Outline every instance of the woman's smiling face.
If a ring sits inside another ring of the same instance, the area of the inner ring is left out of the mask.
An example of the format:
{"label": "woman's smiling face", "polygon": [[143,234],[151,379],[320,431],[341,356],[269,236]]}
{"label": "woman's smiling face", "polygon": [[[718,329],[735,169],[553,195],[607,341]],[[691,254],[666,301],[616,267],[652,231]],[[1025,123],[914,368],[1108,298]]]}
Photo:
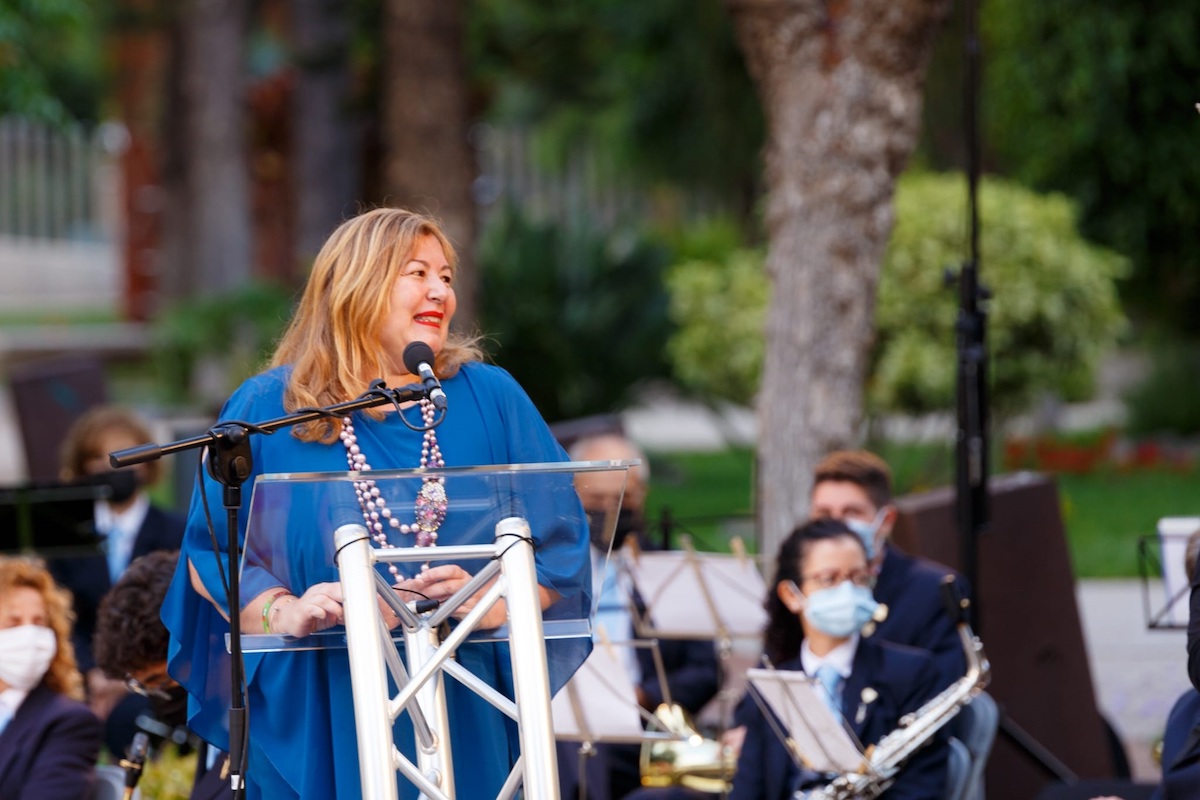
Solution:
{"label": "woman's smiling face", "polygon": [[[456,307],[456,295],[453,286],[454,271],[436,237],[427,235],[419,238],[412,253],[396,278],[390,290],[389,310],[381,331],[381,342],[386,357],[391,380],[409,375],[403,364],[403,352],[408,345],[415,341],[427,342],[435,354],[439,353],[445,342]],[[389,385],[397,385],[389,379]]]}

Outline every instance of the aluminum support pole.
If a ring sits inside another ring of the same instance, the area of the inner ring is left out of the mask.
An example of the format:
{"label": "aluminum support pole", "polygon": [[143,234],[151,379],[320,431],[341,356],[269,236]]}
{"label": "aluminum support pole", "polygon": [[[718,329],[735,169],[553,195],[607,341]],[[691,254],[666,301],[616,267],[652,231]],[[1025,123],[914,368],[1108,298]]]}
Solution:
{"label": "aluminum support pole", "polygon": [[551,712],[551,700],[539,588],[537,578],[532,537],[527,521],[516,516],[501,520],[496,527],[496,541],[505,582],[512,668],[517,706],[521,753],[524,764],[524,791],[526,797],[542,800],[558,800],[559,790],[555,744]]}
{"label": "aluminum support pole", "polygon": [[376,621],[378,617],[372,550],[368,533],[363,525],[352,524],[339,527],[335,532],[338,565],[343,598],[347,645],[354,658],[349,659],[363,800],[398,800],[396,769],[392,756],[393,747],[392,724],[387,704],[381,700],[389,695],[385,672],[381,669],[384,662],[383,645]]}

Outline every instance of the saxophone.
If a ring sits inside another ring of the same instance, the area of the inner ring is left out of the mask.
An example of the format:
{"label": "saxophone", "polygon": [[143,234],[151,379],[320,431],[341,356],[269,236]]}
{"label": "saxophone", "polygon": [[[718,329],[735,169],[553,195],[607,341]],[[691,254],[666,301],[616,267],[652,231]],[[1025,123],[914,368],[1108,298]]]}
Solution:
{"label": "saxophone", "polygon": [[905,761],[930,741],[937,732],[954,718],[961,709],[986,687],[990,677],[990,668],[981,643],[970,628],[966,614],[970,602],[959,595],[952,576],[947,575],[942,586],[948,610],[952,610],[967,661],[967,669],[964,675],[915,711],[901,718],[898,728],[867,749],[864,762],[858,771],[841,775],[826,785],[808,791],[802,796],[807,800],[859,800],[877,798],[892,784]]}

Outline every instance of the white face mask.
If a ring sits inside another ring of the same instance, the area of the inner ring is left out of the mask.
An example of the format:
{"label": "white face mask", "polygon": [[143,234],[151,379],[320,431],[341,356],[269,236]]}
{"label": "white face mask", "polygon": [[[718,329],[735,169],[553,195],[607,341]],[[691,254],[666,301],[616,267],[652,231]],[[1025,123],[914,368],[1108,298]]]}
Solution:
{"label": "white face mask", "polygon": [[0,630],[0,680],[12,688],[28,692],[41,682],[57,652],[57,641],[53,629],[43,626],[30,624]]}
{"label": "white face mask", "polygon": [[860,537],[869,560],[873,559],[876,553],[875,544],[876,536],[883,522],[887,508],[880,508],[871,522],[864,522],[856,519],[848,518],[841,520],[844,524]]}

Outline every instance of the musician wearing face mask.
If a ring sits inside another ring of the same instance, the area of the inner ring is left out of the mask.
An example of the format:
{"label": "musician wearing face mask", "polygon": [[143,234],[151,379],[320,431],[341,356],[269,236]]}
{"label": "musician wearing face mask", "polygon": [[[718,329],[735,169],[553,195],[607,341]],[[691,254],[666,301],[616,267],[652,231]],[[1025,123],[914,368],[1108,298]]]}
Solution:
{"label": "musician wearing face mask", "polygon": [[[821,518],[802,525],[780,546],[775,570],[776,582],[767,599],[768,623],[764,638],[765,655],[780,669],[799,670],[816,678],[828,705],[840,716],[865,748],[898,728],[901,717],[918,709],[938,692],[938,672],[928,653],[859,634],[877,608],[871,590],[873,577],[861,539],[840,521]],[[797,767],[759,704],[747,696],[739,709],[739,718],[746,723],[746,733],[729,799],[734,800],[790,800],[797,791],[815,788],[830,779]],[[880,796],[888,800],[939,800],[944,794],[948,753],[944,730],[902,767],[894,784]]]}
{"label": "musician wearing face mask", "polygon": [[97,483],[107,488],[107,496],[96,501],[94,515],[96,529],[103,539],[102,552],[92,555],[51,558],[47,564],[57,582],[72,592],[76,621],[72,637],[80,668],[84,674],[88,703],[105,725],[105,744],[112,753],[124,753],[136,731],[133,720],[147,708],[144,699],[129,693],[122,682],[107,679],[96,665],[92,650],[98,608],[101,600],[133,559],[153,551],[180,549],[185,524],[183,516],[153,504],[148,491],[160,478],[160,462],[155,461],[120,470],[110,468],[108,453],[144,444],[152,440],[147,424],[131,410],[120,406],[101,406],[85,412],[69,429],[62,447],[60,476],[64,481]]}
{"label": "musician wearing face mask", "polygon": [[814,518],[829,518],[841,521],[858,534],[865,548],[871,568],[875,573],[874,599],[887,608],[886,618],[878,624],[875,636],[879,639],[920,648],[931,652],[940,674],[939,688],[944,688],[962,676],[966,668],[964,651],[953,621],[945,611],[941,586],[944,575],[954,574],[960,595],[969,598],[969,591],[964,580],[949,567],[904,553],[888,541],[898,514],[892,502],[890,469],[882,459],[867,451],[835,451],[826,456],[816,467],[810,498],[810,515]]}
{"label": "musician wearing face mask", "polygon": [[[169,635],[158,614],[176,568],[179,554],[175,551],[159,551],[135,559],[103,600],[99,610],[94,645],[97,666],[112,680],[119,680],[133,692],[147,699],[153,720],[142,722],[145,729],[160,736],[175,738],[177,732],[186,731],[187,717],[187,692],[166,673]],[[215,800],[231,797],[232,792],[225,768],[227,754],[201,742],[190,800]]]}
{"label": "musician wearing face mask", "polygon": [[[592,539],[593,586],[599,598],[595,623],[612,642],[635,640],[634,615],[647,611],[622,565],[637,549],[646,547],[644,511],[649,472],[647,458],[636,445],[618,434],[602,434],[579,439],[569,451],[572,461],[639,460],[641,465],[622,472],[593,472],[577,482],[580,499],[589,517]],[[577,742],[557,743],[561,796],[621,799],[640,786],[640,745],[599,744],[586,760],[585,775],[580,774]],[[713,641],[660,639],[659,646],[670,697],[692,715],[698,712],[716,693],[719,687],[719,673]],[[642,648],[621,648],[641,706],[651,712],[665,699],[650,649]],[[606,569],[604,560],[611,542],[611,555]],[[613,526],[611,541],[606,531]]]}
{"label": "musician wearing face mask", "polygon": [[19,800],[76,800],[90,796],[101,742],[100,723],[82,701],[84,694],[70,639],[70,596],[56,585],[41,561],[22,557],[0,557],[0,798]]}

